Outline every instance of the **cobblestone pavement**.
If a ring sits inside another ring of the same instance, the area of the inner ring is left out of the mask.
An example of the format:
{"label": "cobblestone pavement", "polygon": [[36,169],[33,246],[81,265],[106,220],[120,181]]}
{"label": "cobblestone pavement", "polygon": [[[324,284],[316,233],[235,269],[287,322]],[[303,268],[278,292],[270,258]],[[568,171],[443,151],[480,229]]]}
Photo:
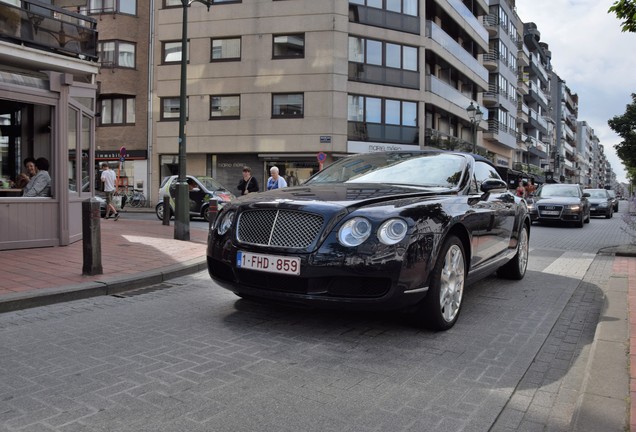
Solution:
{"label": "cobblestone pavement", "polygon": [[[598,323],[609,298],[619,304],[627,292],[609,293],[614,275],[633,268],[634,258],[620,258],[596,253],[601,248],[623,244],[627,239],[618,216],[611,220],[595,219],[583,228],[532,226],[529,270],[524,281],[514,282],[490,277],[467,289],[460,322],[448,332],[435,333],[413,327],[399,314],[332,313],[288,308],[247,302],[215,286],[204,271],[139,290],[0,314],[0,432],[8,431],[154,431],[520,431],[625,431],[626,397],[612,406],[593,396],[595,410],[590,409],[581,390],[590,381],[591,356],[608,345],[596,346],[599,328],[622,323]],[[618,409],[599,414],[607,405]]]}
{"label": "cobblestone pavement", "polygon": [[[445,431],[532,430],[551,421],[566,426],[574,395],[567,390],[580,378],[576,360],[588,349],[601,291],[597,284],[609,270],[604,258],[597,262],[594,255],[547,249],[534,249],[526,279],[516,283],[491,277],[468,289],[460,322],[448,332],[436,333],[413,328],[400,315],[351,314],[304,311],[237,300],[234,295],[214,286],[205,272],[127,294],[101,297],[0,314],[0,431]],[[581,280],[591,264],[598,279]]]}

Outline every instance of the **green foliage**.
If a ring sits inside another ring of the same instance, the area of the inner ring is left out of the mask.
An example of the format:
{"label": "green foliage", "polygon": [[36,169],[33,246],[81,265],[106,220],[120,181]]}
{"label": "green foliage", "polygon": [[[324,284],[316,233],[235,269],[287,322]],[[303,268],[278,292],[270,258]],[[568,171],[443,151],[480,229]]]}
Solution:
{"label": "green foliage", "polygon": [[636,0],[618,0],[613,3],[613,5],[609,8],[608,12],[614,13],[619,19],[623,20],[621,24],[621,31],[626,32],[636,32]]}
{"label": "green foliage", "polygon": [[618,156],[627,167],[630,174],[636,171],[636,94],[632,92],[632,103],[627,105],[625,114],[613,117],[612,119],[608,120],[608,124],[612,130],[618,134],[624,140],[615,146]]}

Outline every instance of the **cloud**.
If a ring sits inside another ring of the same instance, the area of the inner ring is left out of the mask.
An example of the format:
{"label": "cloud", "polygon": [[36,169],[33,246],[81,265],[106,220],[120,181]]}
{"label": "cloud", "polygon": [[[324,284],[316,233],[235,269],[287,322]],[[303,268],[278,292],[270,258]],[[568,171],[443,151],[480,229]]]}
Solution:
{"label": "cloud", "polygon": [[626,174],[623,166],[613,146],[621,142],[621,138],[612,131],[606,123],[611,117],[624,114],[626,105],[631,103],[631,93],[636,93],[636,56],[633,48],[636,44],[636,33],[621,33],[620,22],[614,15],[607,12],[613,0],[517,0],[516,9],[520,19],[524,22],[535,22],[541,35],[541,41],[547,43],[552,54],[552,65],[555,72],[565,81],[570,90],[579,95],[579,107],[578,120],[587,122],[594,130],[604,148],[606,154],[619,181],[626,181]]}

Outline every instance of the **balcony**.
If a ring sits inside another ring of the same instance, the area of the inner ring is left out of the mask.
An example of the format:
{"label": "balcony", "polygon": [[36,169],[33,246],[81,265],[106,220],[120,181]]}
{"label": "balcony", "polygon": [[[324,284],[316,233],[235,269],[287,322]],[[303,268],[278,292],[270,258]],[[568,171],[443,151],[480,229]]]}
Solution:
{"label": "balcony", "polygon": [[452,136],[434,129],[427,128],[425,132],[425,140],[424,145],[430,147],[453,151],[472,152],[473,143],[471,142],[465,141],[457,137]]}
{"label": "balcony", "polygon": [[369,83],[414,89],[420,89],[420,76],[419,72],[402,69],[391,68],[387,67],[361,63],[349,62],[348,67],[348,76],[351,81],[365,82]]}
{"label": "balcony", "polygon": [[533,53],[530,57],[531,61],[531,69],[532,69],[536,71],[538,76],[542,78],[544,83],[548,83],[548,75],[544,67],[541,63],[539,56],[537,54]]}
{"label": "balcony", "polygon": [[496,36],[498,32],[499,20],[497,16],[492,14],[489,14],[482,17],[482,22],[484,26],[488,32],[489,36],[492,37]]}
{"label": "balcony", "polygon": [[487,70],[492,72],[497,70],[499,66],[499,55],[496,51],[492,53],[485,53],[482,57],[483,65]]}
{"label": "balcony", "polygon": [[409,15],[361,5],[353,4],[349,3],[349,21],[362,24],[383,28],[391,29],[418,35],[420,34],[420,17]]}
{"label": "balcony", "polygon": [[[426,36],[436,42],[446,51],[458,60],[460,66],[467,67],[483,80],[487,82],[488,80],[488,70],[456,41],[440,27],[432,21],[426,21]],[[441,56],[446,58],[449,56]]]}
{"label": "balcony", "polygon": [[520,71],[518,74],[517,89],[519,93],[523,96],[529,94],[529,76],[527,72]]}
{"label": "balcony", "polygon": [[524,41],[520,41],[519,43],[518,41],[518,49],[517,62],[518,66],[522,67],[526,67],[530,65],[530,55],[529,51],[527,47],[523,42]]}
{"label": "balcony", "polygon": [[489,84],[488,91],[483,93],[483,102],[484,106],[490,107],[498,105],[499,99],[499,90],[497,85]]}
{"label": "balcony", "polygon": [[[466,113],[466,107],[473,101],[469,98],[465,96],[456,89],[433,75],[426,75],[426,90],[457,106],[461,112]],[[483,109],[483,120],[487,120],[488,116],[488,111]]]}
{"label": "balcony", "polygon": [[81,14],[74,13],[58,7],[28,0],[24,0],[22,9],[9,4],[0,3],[0,13],[4,18],[4,25],[0,27],[0,39],[8,40],[34,48],[51,51],[64,55],[93,61],[97,61],[97,39],[96,20]]}
{"label": "balcony", "polygon": [[545,174],[542,168],[538,166],[531,164],[517,162],[513,164],[513,169],[519,171],[529,174],[533,174],[537,175],[542,176]]}
{"label": "balcony", "polygon": [[485,45],[487,45],[489,39],[488,32],[484,26],[472,13],[465,5],[461,0],[449,0],[448,2],[451,6],[465,21],[475,32],[482,40]]}
{"label": "balcony", "polygon": [[517,104],[518,109],[517,110],[517,120],[526,123],[529,121],[529,114],[530,110],[528,106],[521,100],[519,100]]}

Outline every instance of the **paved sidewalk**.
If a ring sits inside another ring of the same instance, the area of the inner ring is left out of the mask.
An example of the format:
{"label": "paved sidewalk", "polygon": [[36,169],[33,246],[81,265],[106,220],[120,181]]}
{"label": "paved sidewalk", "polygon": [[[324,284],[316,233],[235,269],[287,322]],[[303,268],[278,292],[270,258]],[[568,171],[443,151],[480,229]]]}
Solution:
{"label": "paved sidewalk", "polygon": [[159,221],[149,221],[129,220],[124,213],[118,221],[101,219],[101,257],[103,274],[94,276],[83,276],[83,242],[79,241],[68,246],[0,251],[0,312],[25,308],[98,295],[111,294],[161,282],[171,278],[205,269],[205,257],[207,230],[190,228],[190,241],[174,240],[174,223],[166,226]]}
{"label": "paved sidewalk", "polygon": [[[20,309],[100,295],[110,295],[162,282],[169,279],[206,269],[205,257],[207,230],[190,228],[190,241],[174,240],[174,223],[167,227],[159,221],[143,221],[126,219],[125,213],[118,221],[100,220],[103,275],[83,276],[83,241],[67,246],[18,250],[0,251],[0,313]],[[612,273],[594,336],[594,341],[585,370],[585,383],[579,393],[576,413],[571,427],[578,431],[623,430],[626,403],[629,429],[636,432],[636,313],[632,313],[636,308],[636,245],[605,249],[599,252],[611,259]],[[621,397],[627,376],[630,398]],[[627,350],[630,364],[625,368]],[[622,323],[626,331],[616,331]]]}

